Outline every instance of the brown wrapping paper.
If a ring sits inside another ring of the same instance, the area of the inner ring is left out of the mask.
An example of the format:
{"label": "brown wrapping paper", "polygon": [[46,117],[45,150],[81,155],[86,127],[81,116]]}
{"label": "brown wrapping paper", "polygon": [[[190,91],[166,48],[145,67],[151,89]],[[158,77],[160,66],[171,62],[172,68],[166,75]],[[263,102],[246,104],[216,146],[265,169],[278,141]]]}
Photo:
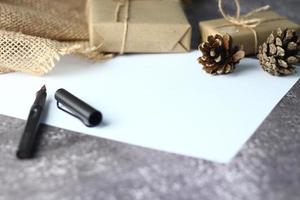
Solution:
{"label": "brown wrapping paper", "polygon": [[[199,23],[201,35],[202,40],[205,41],[209,35],[219,34],[223,35],[227,33],[232,36],[234,45],[243,45],[246,55],[255,54],[255,35],[251,29],[235,25],[228,21],[224,19],[218,19],[205,21]],[[254,14],[251,18],[257,18],[262,19],[262,23],[257,26],[258,27],[253,28],[257,34],[257,40],[258,45],[262,44],[267,38],[271,33],[271,32],[275,30],[279,27],[284,28],[288,28],[296,30],[299,34],[300,30],[300,26],[295,23],[290,21],[286,18],[277,14],[276,12],[272,11],[265,11]]]}
{"label": "brown wrapping paper", "polygon": [[[175,0],[128,0],[130,1],[128,14],[129,18],[127,22],[128,26],[124,48],[124,52],[131,53],[145,53],[168,52],[186,52],[190,50],[191,34],[191,27],[188,22],[182,9],[179,1]],[[115,21],[115,14],[117,5],[117,1],[109,0],[89,0],[88,5],[89,32],[90,36],[90,43],[93,47],[102,44],[101,50],[105,52],[112,52],[117,53],[121,52],[124,32],[125,14],[126,11],[124,6],[120,7],[119,21]]]}

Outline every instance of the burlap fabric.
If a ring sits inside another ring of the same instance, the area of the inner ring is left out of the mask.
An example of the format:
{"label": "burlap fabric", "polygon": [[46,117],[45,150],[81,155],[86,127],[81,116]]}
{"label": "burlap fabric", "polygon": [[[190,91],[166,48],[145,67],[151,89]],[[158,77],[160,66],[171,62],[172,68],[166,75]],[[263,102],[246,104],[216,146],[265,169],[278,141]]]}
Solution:
{"label": "burlap fabric", "polygon": [[100,59],[107,58],[95,47],[89,47],[88,38],[88,28],[85,11],[86,4],[86,0],[0,0],[0,73],[17,71],[30,73],[40,75],[47,73],[54,67],[54,63],[61,55],[74,53],[84,55],[89,58]]}

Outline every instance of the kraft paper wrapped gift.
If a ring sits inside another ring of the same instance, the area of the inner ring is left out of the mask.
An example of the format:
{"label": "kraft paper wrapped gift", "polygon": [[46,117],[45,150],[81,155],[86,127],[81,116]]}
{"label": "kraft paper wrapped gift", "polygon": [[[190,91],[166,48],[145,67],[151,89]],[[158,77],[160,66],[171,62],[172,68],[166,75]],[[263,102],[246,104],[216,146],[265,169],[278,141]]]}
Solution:
{"label": "kraft paper wrapped gift", "polygon": [[102,44],[101,51],[108,52],[119,53],[123,51],[129,53],[147,53],[170,52],[186,52],[190,50],[191,36],[191,27],[186,18],[181,6],[180,1],[176,0],[102,0],[89,0],[88,5],[88,16],[89,24],[90,44],[93,46],[98,46]]}
{"label": "kraft paper wrapped gift", "polygon": [[258,18],[262,20],[261,24],[260,24],[252,30],[249,28],[244,27],[232,24],[232,23],[224,19],[220,19],[204,21],[199,23],[202,41],[206,41],[208,36],[211,35],[219,34],[223,35],[227,33],[232,36],[234,45],[243,45],[246,55],[256,54],[257,49],[255,46],[255,34],[253,30],[257,33],[257,44],[259,45],[263,43],[271,33],[273,31],[280,27],[283,28],[288,28],[296,30],[299,34],[300,29],[299,25],[289,20],[285,17],[279,15],[273,11],[263,11],[253,14],[252,18]]}

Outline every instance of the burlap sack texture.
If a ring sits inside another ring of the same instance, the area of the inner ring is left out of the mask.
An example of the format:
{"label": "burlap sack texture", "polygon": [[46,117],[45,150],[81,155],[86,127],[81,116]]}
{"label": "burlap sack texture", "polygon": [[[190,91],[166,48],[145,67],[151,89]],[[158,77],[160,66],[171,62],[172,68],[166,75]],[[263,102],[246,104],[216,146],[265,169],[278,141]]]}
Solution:
{"label": "burlap sack texture", "polygon": [[54,61],[59,59],[59,55],[70,54],[82,54],[89,58],[100,59],[107,57],[96,48],[98,47],[90,48],[88,42],[88,26],[86,20],[85,8],[86,4],[86,0],[0,0],[0,73],[17,71],[30,73],[40,75],[47,73],[54,67]]}

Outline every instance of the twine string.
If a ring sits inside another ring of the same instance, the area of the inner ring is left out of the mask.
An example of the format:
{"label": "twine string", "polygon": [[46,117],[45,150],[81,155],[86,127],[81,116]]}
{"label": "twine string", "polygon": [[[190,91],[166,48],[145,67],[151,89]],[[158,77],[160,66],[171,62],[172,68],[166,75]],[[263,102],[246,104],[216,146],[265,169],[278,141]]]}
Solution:
{"label": "twine string", "polygon": [[251,18],[253,14],[259,13],[259,12],[268,10],[271,7],[268,5],[264,6],[253,10],[241,16],[241,9],[239,0],[234,0],[234,1],[236,8],[236,15],[235,17],[225,13],[224,9],[223,8],[223,0],[218,0],[218,6],[219,10],[222,15],[224,19],[235,25],[247,28],[252,31],[253,35],[254,35],[255,49],[255,53],[257,52],[258,44],[258,36],[256,31],[254,28],[261,24],[263,21],[262,19],[258,18]]}
{"label": "twine string", "polygon": [[124,54],[124,53],[126,46],[127,37],[128,31],[129,11],[130,5],[130,0],[119,0],[116,7],[115,12],[115,22],[119,22],[119,17],[121,10],[122,7],[124,7],[125,11],[124,21],[124,25],[122,37],[122,42],[120,50],[120,54]]}

